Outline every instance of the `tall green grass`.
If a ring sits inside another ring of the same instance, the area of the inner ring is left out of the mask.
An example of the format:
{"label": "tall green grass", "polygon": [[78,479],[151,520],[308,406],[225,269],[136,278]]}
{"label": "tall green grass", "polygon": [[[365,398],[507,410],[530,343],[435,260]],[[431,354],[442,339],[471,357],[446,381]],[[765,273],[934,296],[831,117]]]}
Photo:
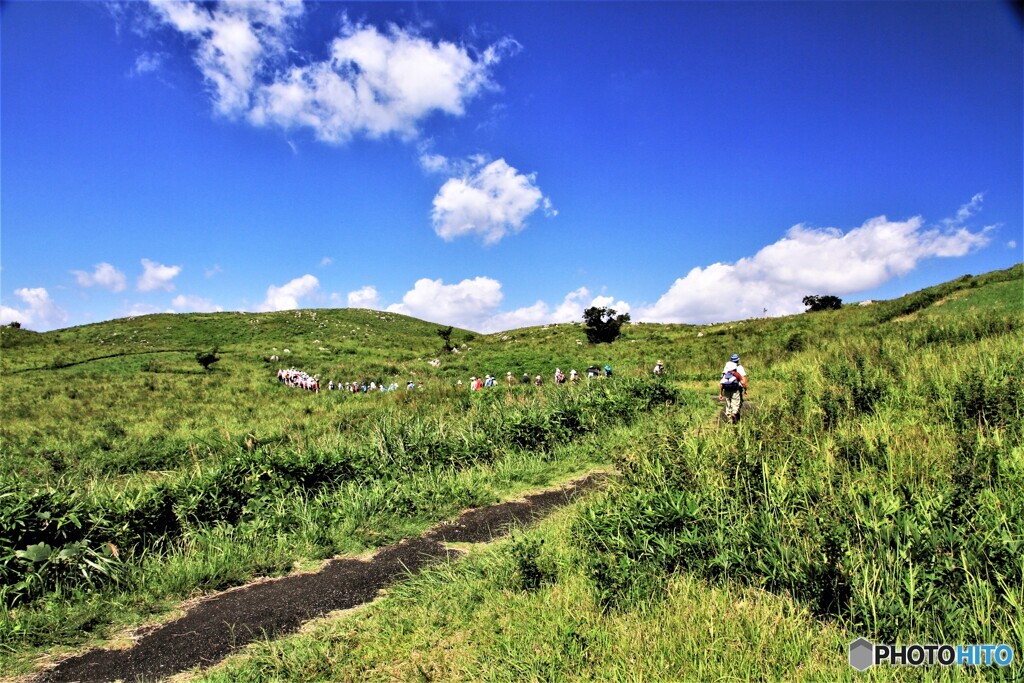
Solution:
{"label": "tall green grass", "polygon": [[[501,553],[496,593],[581,604],[593,638],[584,638],[570,620],[525,610],[521,619],[540,619],[537,631],[507,621],[504,640],[476,650],[477,616],[460,606],[461,650],[508,658],[510,672],[541,679],[600,665],[629,679],[626,656],[637,656],[651,677],[663,666],[685,678],[728,675],[730,661],[754,677],[767,670],[780,677],[791,665],[836,673],[807,650],[823,642],[808,630],[823,629],[831,646],[849,634],[906,641],[1009,642],[1022,653],[1022,402],[1023,270],[965,278],[889,302],[779,319],[705,325],[631,325],[614,345],[588,346],[581,325],[546,326],[490,335],[456,332],[457,354],[439,355],[435,325],[366,310],[145,317],[49,333],[0,328],[0,455],[1,664],[25,669],[28,652],[107,633],[117,621],[136,623],[190,595],[397,540],[466,507],[600,463],[614,461],[623,479],[565,519],[565,533],[543,544],[525,536]],[[739,654],[709,668],[692,668],[671,653],[693,651],[694,632],[673,638],[655,625],[675,608],[691,611],[694,592],[708,590],[723,610],[739,595],[774,605],[769,621],[801,643],[774,649],[748,622],[730,619],[729,637],[774,652],[766,670]],[[611,363],[620,379],[557,388],[503,387],[473,394],[454,386],[472,374],[542,374]],[[279,386],[272,374],[288,364],[339,380],[416,381],[425,389],[376,395],[312,394]],[[715,377],[732,352],[742,354],[754,388],[745,419],[733,430],[715,419]],[[197,367],[194,352],[219,343],[225,358],[208,374]],[[648,658],[615,639],[642,643],[644,632],[663,634]],[[481,664],[451,671],[450,678],[502,678]],[[570,649],[569,658],[532,644],[543,634]],[[656,357],[667,360],[667,381],[645,380]],[[357,658],[330,671],[365,671],[369,660]]]}

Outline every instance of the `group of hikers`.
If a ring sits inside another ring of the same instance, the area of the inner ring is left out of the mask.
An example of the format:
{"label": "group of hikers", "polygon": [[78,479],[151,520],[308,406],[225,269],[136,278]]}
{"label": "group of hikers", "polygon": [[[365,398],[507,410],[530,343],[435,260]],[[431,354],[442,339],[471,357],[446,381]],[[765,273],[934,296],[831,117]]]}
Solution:
{"label": "group of hikers", "polygon": [[[528,373],[524,372],[522,377],[518,379],[510,371],[506,373],[504,382],[505,386],[526,385],[543,386],[544,380],[542,375],[537,375],[533,377]],[[469,382],[469,390],[476,391],[495,386],[499,383],[497,377],[489,374],[483,377],[471,376]],[[555,386],[567,383],[576,384],[581,377],[581,373],[572,368],[567,376],[561,369],[556,367],[553,376]],[[587,380],[599,377],[604,378],[610,378],[613,374],[612,368],[606,364],[603,369],[593,364],[586,370]],[[456,387],[463,387],[463,381],[457,380]]]}
{"label": "group of hikers", "polygon": [[[293,368],[279,369],[277,373],[278,381],[287,386],[299,388],[319,393],[320,389],[320,382],[318,377]],[[382,381],[379,385],[375,381],[364,382],[336,382],[329,380],[326,387],[327,391],[344,391],[352,393],[384,392],[397,390],[401,387],[396,381],[386,386]],[[406,384],[406,390],[411,391],[419,386],[413,380]]]}
{"label": "group of hikers", "polygon": [[319,393],[319,381],[317,377],[308,374],[293,367],[288,369],[279,369],[277,373],[278,381],[287,386],[306,390]]}
{"label": "group of hikers", "polygon": [[[724,404],[724,414],[727,421],[735,425],[739,420],[744,397],[748,389],[746,369],[740,364],[739,354],[732,354],[720,375],[718,400]],[[278,369],[277,378],[283,384],[319,393],[320,388],[319,378],[294,368]],[[385,392],[398,390],[400,385],[396,382],[386,385],[382,382],[335,382],[331,379],[326,386],[329,391],[339,390],[354,393]],[[505,386],[526,385],[543,386],[544,382],[542,375],[531,376],[525,372],[518,380],[509,370],[504,379]],[[476,391],[497,386],[498,377],[488,374],[483,377],[471,376],[469,382],[469,390]],[[567,375],[556,366],[553,377],[555,385],[578,383],[582,375],[574,367]],[[612,369],[608,364],[602,368],[592,364],[586,371],[587,379],[613,377]],[[664,360],[658,359],[653,368],[654,376],[659,377],[665,374]],[[411,381],[405,387],[408,392],[422,386]],[[457,380],[456,387],[463,387],[463,380]]]}

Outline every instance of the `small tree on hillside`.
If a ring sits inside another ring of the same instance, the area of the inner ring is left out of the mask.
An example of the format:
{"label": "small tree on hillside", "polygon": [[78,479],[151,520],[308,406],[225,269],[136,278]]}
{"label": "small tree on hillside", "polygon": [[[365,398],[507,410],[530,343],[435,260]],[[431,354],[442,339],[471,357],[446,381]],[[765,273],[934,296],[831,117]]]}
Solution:
{"label": "small tree on hillside", "polygon": [[611,343],[621,335],[621,326],[625,323],[631,321],[628,313],[616,315],[616,310],[603,307],[590,307],[584,311],[583,318],[588,341],[593,344],[602,343]]}
{"label": "small tree on hillside", "polygon": [[18,321],[11,321],[8,326],[13,329],[20,329],[22,324]]}
{"label": "small tree on hillside", "polygon": [[197,352],[195,356],[197,362],[202,366],[205,371],[209,371],[211,366],[220,360],[220,358],[217,354],[220,348],[216,346],[210,350]]}
{"label": "small tree on hillside", "polygon": [[443,342],[442,353],[448,353],[452,351],[454,347],[451,343],[451,337],[453,330],[453,326],[449,326],[446,328],[437,328],[436,332]]}
{"label": "small tree on hillside", "polygon": [[804,305],[808,307],[806,312],[811,312],[827,310],[837,310],[841,308],[842,304],[841,299],[835,296],[827,295],[810,295],[804,297],[802,301]]}

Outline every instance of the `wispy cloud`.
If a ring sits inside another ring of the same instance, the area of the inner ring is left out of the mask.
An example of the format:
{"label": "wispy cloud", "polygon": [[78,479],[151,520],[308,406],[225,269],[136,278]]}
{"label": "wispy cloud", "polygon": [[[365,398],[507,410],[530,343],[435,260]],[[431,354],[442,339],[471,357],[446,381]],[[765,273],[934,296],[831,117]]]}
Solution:
{"label": "wispy cloud", "polygon": [[304,298],[315,293],[319,290],[319,280],[311,274],[307,274],[296,278],[281,286],[269,285],[264,302],[258,307],[258,311],[271,311],[290,310],[299,308],[299,301]]}
{"label": "wispy cloud", "polygon": [[23,326],[41,331],[51,329],[67,321],[67,313],[54,302],[45,288],[38,288],[22,288],[15,290],[14,294],[24,302],[25,306],[21,308],[14,308],[0,305],[0,324],[4,325],[14,322],[18,322]]}
{"label": "wispy cloud", "polygon": [[104,262],[95,265],[93,273],[77,270],[71,271],[79,285],[83,287],[98,287],[115,292],[120,292],[126,289],[126,275],[109,263]]}
{"label": "wispy cloud", "polygon": [[[520,232],[526,225],[526,219],[539,209],[548,217],[558,215],[549,198],[545,197],[536,183],[536,174],[522,174],[502,159],[487,163],[478,156],[470,161],[472,171],[461,176],[447,180],[442,186],[433,201],[432,221],[435,232],[446,241],[473,234],[489,245],[496,243],[508,234]],[[421,165],[441,167],[452,163],[437,155],[432,156],[441,158],[421,159]]]}
{"label": "wispy cloud", "polygon": [[230,116],[243,114],[249,110],[253,89],[258,85],[257,74],[264,70],[269,59],[284,53],[286,39],[291,23],[303,13],[301,0],[278,0],[254,2],[228,2],[212,5],[175,1],[150,3],[159,19],[192,39],[196,47],[194,60],[212,90],[215,111]]}
{"label": "wispy cloud", "polygon": [[968,203],[961,206],[954,218],[943,219],[942,223],[947,226],[957,226],[962,225],[981,210],[984,197],[984,193],[976,193]]}
{"label": "wispy cloud", "polygon": [[143,258],[141,261],[144,271],[137,281],[137,289],[143,292],[161,289],[168,291],[173,291],[175,287],[171,281],[181,272],[182,266],[168,266]]}
{"label": "wispy cloud", "polygon": [[158,71],[167,57],[164,53],[143,52],[137,58],[130,73],[133,76],[139,76]]}

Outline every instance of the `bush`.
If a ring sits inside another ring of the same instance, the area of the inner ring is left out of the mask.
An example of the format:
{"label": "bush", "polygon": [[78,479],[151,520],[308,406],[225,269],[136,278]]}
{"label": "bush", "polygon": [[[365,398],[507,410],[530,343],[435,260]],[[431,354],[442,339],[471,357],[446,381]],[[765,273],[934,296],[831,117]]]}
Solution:
{"label": "bush", "polygon": [[616,310],[603,307],[590,307],[584,311],[583,318],[588,341],[593,344],[614,342],[621,335],[621,326],[630,320],[629,313],[616,315]]}

